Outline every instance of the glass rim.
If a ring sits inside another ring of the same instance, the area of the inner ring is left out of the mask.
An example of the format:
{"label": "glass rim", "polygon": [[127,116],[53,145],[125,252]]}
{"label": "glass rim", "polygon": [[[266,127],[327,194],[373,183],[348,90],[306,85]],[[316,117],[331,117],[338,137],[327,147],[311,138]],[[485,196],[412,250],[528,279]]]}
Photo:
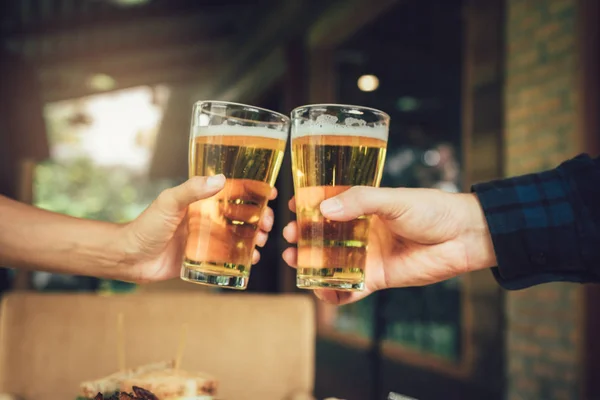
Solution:
{"label": "glass rim", "polygon": [[[257,111],[274,115],[280,118],[285,122],[290,123],[290,117],[276,111],[248,104],[217,100],[199,100],[194,103],[193,107],[195,108],[199,106],[204,103],[223,104],[221,105],[243,107],[253,109]],[[276,122],[260,121],[263,123],[278,123]],[[236,118],[235,116],[230,118]]]}
{"label": "glass rim", "polygon": [[289,114],[293,116],[297,111],[304,109],[320,107],[333,108],[348,108],[366,111],[368,111],[374,114],[381,116],[388,121],[392,119],[387,113],[381,110],[375,108],[364,106],[346,104],[324,103],[317,103],[315,104],[310,104],[299,106],[293,109]]}

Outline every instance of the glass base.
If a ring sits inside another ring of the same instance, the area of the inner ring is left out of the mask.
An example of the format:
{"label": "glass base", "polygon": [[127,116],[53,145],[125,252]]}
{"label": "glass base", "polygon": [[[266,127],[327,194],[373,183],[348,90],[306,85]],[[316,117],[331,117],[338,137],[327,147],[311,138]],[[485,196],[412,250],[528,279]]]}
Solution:
{"label": "glass base", "polygon": [[338,279],[316,278],[313,276],[309,277],[298,275],[296,279],[296,284],[299,289],[328,289],[340,291],[363,291],[365,287],[364,281],[353,282]]}
{"label": "glass base", "polygon": [[[239,290],[244,290],[247,288],[249,276],[232,275],[210,272],[202,269],[202,262],[198,265],[195,265],[194,268],[189,268],[184,264],[181,269],[180,278],[185,281],[196,284]],[[214,264],[210,263],[211,267],[214,267]]]}

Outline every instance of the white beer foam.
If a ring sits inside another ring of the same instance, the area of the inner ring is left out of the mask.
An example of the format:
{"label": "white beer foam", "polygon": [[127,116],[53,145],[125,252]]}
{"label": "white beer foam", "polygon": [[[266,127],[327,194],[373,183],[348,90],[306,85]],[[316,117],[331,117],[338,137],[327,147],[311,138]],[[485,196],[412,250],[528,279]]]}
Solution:
{"label": "white beer foam", "polygon": [[328,114],[321,114],[314,120],[307,120],[292,126],[292,138],[297,138],[310,135],[350,136],[366,137],[381,140],[387,142],[388,136],[388,126],[381,124],[368,126],[366,121],[362,119],[350,117],[345,118],[344,123],[338,123],[338,117]]}
{"label": "white beer foam", "polygon": [[291,135],[292,139],[312,135],[347,136],[357,136],[378,139],[387,142],[388,138],[388,127],[383,125],[371,126],[348,126],[331,124],[305,123],[305,124],[293,126]]}
{"label": "white beer foam", "polygon": [[224,125],[200,126],[194,126],[192,129],[194,137],[211,136],[245,136],[271,138],[286,141],[288,136],[288,130],[283,131],[275,129],[271,129],[263,126],[252,126],[228,125],[222,124]]}

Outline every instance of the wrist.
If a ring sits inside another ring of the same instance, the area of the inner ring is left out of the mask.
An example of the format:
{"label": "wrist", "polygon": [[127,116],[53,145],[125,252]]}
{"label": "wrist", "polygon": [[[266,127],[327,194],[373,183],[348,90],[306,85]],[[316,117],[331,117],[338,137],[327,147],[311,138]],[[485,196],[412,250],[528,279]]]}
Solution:
{"label": "wrist", "polygon": [[111,233],[107,247],[107,252],[110,253],[110,268],[112,275],[112,279],[116,279],[125,281],[129,281],[132,279],[130,275],[136,260],[134,256],[136,253],[131,239],[131,235],[129,227],[129,223],[125,224],[114,224],[111,228]]}
{"label": "wrist", "polygon": [[471,193],[461,195],[463,199],[463,203],[466,217],[465,218],[466,223],[464,235],[463,233],[467,257],[467,267],[469,271],[479,270],[493,267],[497,265],[497,261],[491,234],[489,228],[483,209],[476,194]]}

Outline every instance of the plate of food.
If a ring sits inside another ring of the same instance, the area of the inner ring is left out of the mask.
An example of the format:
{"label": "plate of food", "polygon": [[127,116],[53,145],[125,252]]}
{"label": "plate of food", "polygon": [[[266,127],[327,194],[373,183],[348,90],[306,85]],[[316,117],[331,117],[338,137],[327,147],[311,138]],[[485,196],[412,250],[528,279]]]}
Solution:
{"label": "plate of food", "polygon": [[130,369],[123,370],[96,380],[82,382],[80,386],[80,394],[77,400],[203,400],[217,400],[215,396],[218,388],[218,381],[210,375],[202,372],[191,372],[175,367],[175,361],[165,361],[145,365]]}

